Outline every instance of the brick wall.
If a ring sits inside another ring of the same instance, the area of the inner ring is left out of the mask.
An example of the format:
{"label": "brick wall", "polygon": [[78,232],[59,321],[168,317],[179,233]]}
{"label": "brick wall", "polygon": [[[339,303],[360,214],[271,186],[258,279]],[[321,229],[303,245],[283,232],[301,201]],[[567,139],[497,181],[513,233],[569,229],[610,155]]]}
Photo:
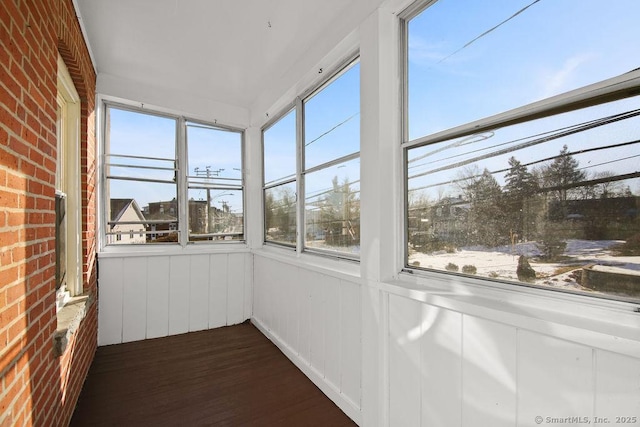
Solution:
{"label": "brick wall", "polygon": [[[63,426],[68,424],[95,350],[97,327],[95,236],[95,136],[94,127],[95,73],[85,45],[71,0],[1,0],[0,15],[0,394],[0,426]],[[63,57],[81,99],[82,251],[84,291],[91,296],[87,314],[61,357],[55,357],[53,349],[53,335],[57,325],[55,306],[55,229],[54,192],[56,159],[56,90],[58,53]]]}

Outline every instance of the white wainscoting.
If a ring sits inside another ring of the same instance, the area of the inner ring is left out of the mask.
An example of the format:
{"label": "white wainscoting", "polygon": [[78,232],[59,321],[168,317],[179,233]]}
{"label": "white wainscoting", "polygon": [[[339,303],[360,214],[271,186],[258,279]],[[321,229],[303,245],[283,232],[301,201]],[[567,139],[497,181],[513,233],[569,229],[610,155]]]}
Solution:
{"label": "white wainscoting", "polygon": [[361,340],[360,285],[358,279],[351,279],[337,274],[309,268],[254,255],[254,288],[253,321],[303,372],[348,415],[358,423],[360,419],[361,379]]}
{"label": "white wainscoting", "polygon": [[160,255],[134,256],[130,255],[99,257],[99,312],[98,345],[106,345],[178,334],[240,323],[250,318],[251,310],[252,255],[246,251],[241,253]]}
{"label": "white wainscoting", "polygon": [[[389,426],[479,426],[598,425],[593,417],[607,418],[610,424],[616,424],[616,417],[636,417],[636,421],[625,424],[640,426],[640,353],[637,358],[554,337],[553,328],[548,333],[526,330],[518,327],[439,307],[401,296],[388,294]],[[568,417],[583,417],[564,422],[557,421]],[[541,423],[536,423],[536,417],[543,417]]]}

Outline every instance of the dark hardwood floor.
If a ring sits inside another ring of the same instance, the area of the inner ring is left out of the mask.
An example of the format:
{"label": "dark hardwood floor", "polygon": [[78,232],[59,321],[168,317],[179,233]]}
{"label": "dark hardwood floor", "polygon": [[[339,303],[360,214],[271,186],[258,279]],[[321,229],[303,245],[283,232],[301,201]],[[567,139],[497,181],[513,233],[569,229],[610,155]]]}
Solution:
{"label": "dark hardwood floor", "polygon": [[82,391],[70,426],[350,426],[356,425],[267,339],[249,321],[239,325],[163,338],[103,347],[99,347]]}

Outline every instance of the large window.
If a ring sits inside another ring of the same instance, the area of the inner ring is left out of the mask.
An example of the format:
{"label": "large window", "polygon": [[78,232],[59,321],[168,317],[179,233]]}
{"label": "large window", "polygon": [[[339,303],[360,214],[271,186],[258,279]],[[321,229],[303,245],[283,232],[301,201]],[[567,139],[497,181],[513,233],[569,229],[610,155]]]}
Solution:
{"label": "large window", "polygon": [[360,168],[359,156],[360,144],[360,102],[359,63],[354,61],[334,75],[319,88],[298,101],[293,108],[263,131],[264,171],[265,241],[297,247],[301,250],[329,253],[348,258],[358,258],[360,248],[360,188],[359,184]]}
{"label": "large window", "polygon": [[614,2],[604,7],[597,1],[582,1],[579,8],[566,1],[542,2],[532,0],[503,2],[465,1],[432,1],[404,13],[405,92],[404,137],[406,188],[406,264],[408,268],[443,271],[505,282],[626,300],[640,300],[640,153],[640,99],[639,44],[640,30],[633,17],[640,13],[640,4],[632,0]]}
{"label": "large window", "polygon": [[243,132],[176,117],[107,104],[105,108],[105,149],[104,160],[105,194],[105,244],[110,245],[165,243],[181,243],[218,240],[244,240],[243,215],[243,173],[242,158]]}

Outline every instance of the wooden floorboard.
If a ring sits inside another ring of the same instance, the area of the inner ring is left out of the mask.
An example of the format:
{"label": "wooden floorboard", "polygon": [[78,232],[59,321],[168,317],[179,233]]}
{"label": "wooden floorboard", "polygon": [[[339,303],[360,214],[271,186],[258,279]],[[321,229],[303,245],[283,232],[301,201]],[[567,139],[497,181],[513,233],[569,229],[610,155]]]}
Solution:
{"label": "wooden floorboard", "polygon": [[356,425],[263,335],[249,321],[239,325],[180,335],[98,348],[71,422],[71,426],[343,426]]}

